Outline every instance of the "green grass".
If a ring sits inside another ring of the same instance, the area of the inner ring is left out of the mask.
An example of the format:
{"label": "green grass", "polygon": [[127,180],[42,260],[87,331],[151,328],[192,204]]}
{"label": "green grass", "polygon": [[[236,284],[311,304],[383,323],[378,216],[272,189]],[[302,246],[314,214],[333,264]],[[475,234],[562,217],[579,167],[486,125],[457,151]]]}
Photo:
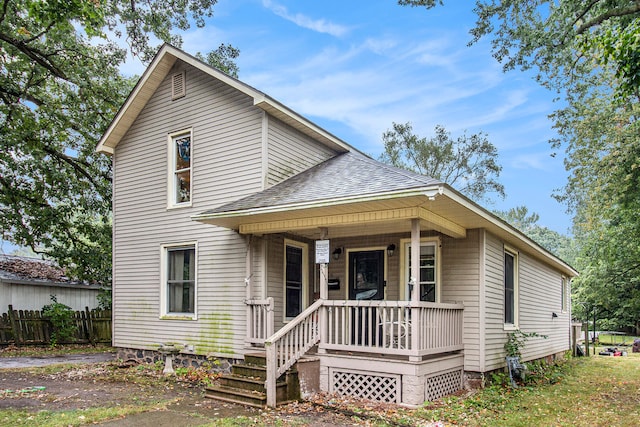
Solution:
{"label": "green grass", "polygon": [[129,405],[104,408],[93,408],[69,411],[49,411],[45,410],[36,412],[31,412],[20,410],[9,409],[0,411],[0,425],[7,426],[34,426],[45,427],[78,426],[92,424],[107,420],[120,418],[125,416],[153,410],[159,408],[165,408],[169,401],[163,402],[148,403],[139,405]]}
{"label": "green grass", "polygon": [[571,360],[559,369],[549,370],[538,379],[539,384],[514,389],[493,385],[466,399],[450,398],[444,400],[445,405],[439,408],[419,410],[415,415],[424,420],[444,421],[445,425],[456,424],[468,426],[616,426],[635,424],[640,417],[640,354],[630,355],[626,357],[608,357],[598,356]]}

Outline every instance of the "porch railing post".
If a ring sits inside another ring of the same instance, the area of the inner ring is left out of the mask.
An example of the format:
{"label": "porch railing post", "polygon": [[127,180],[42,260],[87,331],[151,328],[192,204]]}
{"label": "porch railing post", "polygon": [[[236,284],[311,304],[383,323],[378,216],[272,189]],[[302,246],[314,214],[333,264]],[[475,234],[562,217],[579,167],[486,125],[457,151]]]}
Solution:
{"label": "porch railing post", "polygon": [[265,343],[266,355],[266,380],[265,384],[267,401],[267,406],[271,407],[275,407],[277,403],[276,398],[276,382],[278,374],[277,373],[277,358],[276,343],[267,342]]}
{"label": "porch railing post", "polygon": [[273,335],[275,331],[274,330],[274,301],[273,297],[268,297],[267,299],[268,303],[267,310],[266,308],[267,313],[266,317],[267,327],[265,339]]}

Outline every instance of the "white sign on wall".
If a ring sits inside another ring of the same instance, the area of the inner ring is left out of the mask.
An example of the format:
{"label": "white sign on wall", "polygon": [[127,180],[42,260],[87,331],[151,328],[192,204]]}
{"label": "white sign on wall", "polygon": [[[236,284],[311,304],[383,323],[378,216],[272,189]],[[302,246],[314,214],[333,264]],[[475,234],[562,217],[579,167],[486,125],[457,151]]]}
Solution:
{"label": "white sign on wall", "polygon": [[330,240],[319,240],[315,242],[315,256],[317,264],[324,264],[329,263],[330,255]]}

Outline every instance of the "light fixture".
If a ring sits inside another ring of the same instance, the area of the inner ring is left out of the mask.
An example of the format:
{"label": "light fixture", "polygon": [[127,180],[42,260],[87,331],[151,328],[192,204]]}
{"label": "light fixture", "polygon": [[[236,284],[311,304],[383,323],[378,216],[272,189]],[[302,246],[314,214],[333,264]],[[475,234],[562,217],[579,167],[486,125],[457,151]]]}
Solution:
{"label": "light fixture", "polygon": [[394,244],[390,244],[387,248],[387,253],[388,257],[392,257],[394,254],[396,249],[396,245]]}
{"label": "light fixture", "polygon": [[334,260],[338,260],[339,259],[341,254],[342,254],[342,248],[337,248],[332,252],[332,256]]}
{"label": "light fixture", "polygon": [[552,318],[556,318],[559,316],[554,312],[552,312]]}

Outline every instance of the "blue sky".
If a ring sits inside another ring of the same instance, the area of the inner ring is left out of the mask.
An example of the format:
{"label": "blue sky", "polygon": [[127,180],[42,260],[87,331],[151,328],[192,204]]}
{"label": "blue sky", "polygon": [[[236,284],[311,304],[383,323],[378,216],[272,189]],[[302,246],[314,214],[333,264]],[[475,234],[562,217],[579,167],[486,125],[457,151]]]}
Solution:
{"label": "blue sky", "polygon": [[[571,222],[563,206],[551,197],[553,190],[563,186],[566,179],[561,152],[553,159],[548,141],[554,134],[547,116],[557,107],[552,101],[554,94],[543,89],[527,74],[517,71],[503,73],[499,64],[491,57],[489,41],[485,40],[471,47],[469,31],[475,21],[471,1],[449,1],[443,6],[431,10],[398,6],[394,0],[304,1],[282,0],[220,0],[205,28],[192,28],[183,35],[183,49],[192,54],[213,50],[221,43],[228,43],[240,49],[240,79],[273,97],[345,141],[376,158],[382,151],[382,133],[390,128],[393,122],[411,122],[415,133],[421,136],[431,136],[436,125],[443,125],[455,138],[465,131],[470,134],[482,131],[499,150],[499,160],[503,168],[500,178],[506,189],[507,197],[484,207],[503,210],[523,204],[540,215],[540,224],[566,234]],[[129,74],[142,74],[144,66],[133,59],[122,70]],[[5,241],[2,246],[5,252],[12,248]]]}
{"label": "blue sky", "polygon": [[[483,131],[499,151],[499,161],[504,168],[499,179],[506,186],[507,198],[485,207],[504,210],[523,204],[540,215],[540,224],[566,234],[571,221],[563,206],[551,197],[553,190],[562,187],[566,180],[561,151],[554,159],[548,140],[555,135],[546,116],[559,106],[553,103],[554,94],[543,89],[533,80],[532,75],[517,71],[505,73],[491,55],[489,41],[485,40],[471,47],[466,46],[471,38],[468,32],[475,22],[471,2],[450,1],[432,10],[398,6],[394,0],[370,1],[220,0],[205,28],[189,30],[184,36],[183,49],[192,54],[212,50],[222,43],[230,43],[241,50],[238,61],[240,79],[273,97],[360,150],[377,157],[383,150],[382,133],[390,128],[393,122],[411,122],[415,133],[421,136],[431,136],[436,125],[442,125],[455,136]],[[143,66],[132,63],[130,72],[142,73]]]}

